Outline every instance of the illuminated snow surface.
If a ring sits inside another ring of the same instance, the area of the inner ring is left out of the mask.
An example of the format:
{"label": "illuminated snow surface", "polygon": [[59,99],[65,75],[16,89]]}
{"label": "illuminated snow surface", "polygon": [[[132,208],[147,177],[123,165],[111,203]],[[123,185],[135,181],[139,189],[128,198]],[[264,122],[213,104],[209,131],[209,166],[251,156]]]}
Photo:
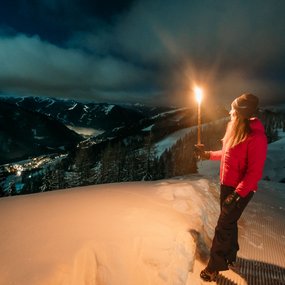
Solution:
{"label": "illuminated snow surface", "polygon": [[[152,182],[140,182],[97,185],[29,195],[0,198],[0,285],[145,285],[189,285],[204,284],[199,277],[199,272],[203,268],[207,255],[207,249],[210,245],[219,212],[218,164],[213,162],[201,162],[199,166],[199,174]],[[279,183],[274,181],[262,181],[259,189],[240,221],[240,250],[239,257],[247,261],[254,260],[285,268],[285,190],[284,183]],[[283,139],[269,146],[267,169],[271,171],[278,166],[272,158],[277,148],[281,151],[285,143]],[[228,284],[249,284],[247,279],[229,270],[222,275],[236,282]],[[278,163],[282,160],[283,150]],[[284,164],[278,167],[284,168]]]}
{"label": "illuminated snow surface", "polygon": [[[189,270],[194,266],[196,244],[189,230],[202,231],[202,224],[211,233],[218,205],[213,195],[209,190],[208,181],[204,179],[182,180],[169,180],[147,183],[125,183],[83,187],[73,189],[16,197],[4,198],[0,199],[0,213],[2,218],[0,223],[1,233],[0,240],[1,262],[0,273],[1,279],[0,284],[25,284],[29,285],[38,284],[137,284],[186,284]],[[208,216],[209,211],[213,213]]]}

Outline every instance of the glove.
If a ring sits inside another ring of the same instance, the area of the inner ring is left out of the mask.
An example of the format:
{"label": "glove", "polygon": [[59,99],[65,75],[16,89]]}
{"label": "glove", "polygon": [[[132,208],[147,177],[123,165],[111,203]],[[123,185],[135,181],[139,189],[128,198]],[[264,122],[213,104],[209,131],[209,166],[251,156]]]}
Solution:
{"label": "glove", "polygon": [[226,214],[229,214],[235,207],[236,209],[237,204],[241,197],[240,197],[238,193],[234,191],[230,194],[229,194],[223,203],[222,208],[222,212]]}
{"label": "glove", "polygon": [[204,144],[197,144],[196,143],[194,152],[198,160],[202,159],[203,160],[209,160],[210,158],[210,151],[205,151],[205,149],[203,148],[205,148]]}

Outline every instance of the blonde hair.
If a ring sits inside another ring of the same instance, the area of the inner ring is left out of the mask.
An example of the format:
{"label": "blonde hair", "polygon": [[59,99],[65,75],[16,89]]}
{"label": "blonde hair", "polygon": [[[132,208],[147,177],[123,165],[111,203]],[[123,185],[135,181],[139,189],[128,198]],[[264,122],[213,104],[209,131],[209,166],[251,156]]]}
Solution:
{"label": "blonde hair", "polygon": [[233,110],[232,111],[232,118],[230,122],[228,124],[227,129],[225,135],[223,139],[223,142],[226,148],[227,149],[231,148],[237,145],[246,139],[248,135],[250,132],[249,120],[243,117],[237,112]]}

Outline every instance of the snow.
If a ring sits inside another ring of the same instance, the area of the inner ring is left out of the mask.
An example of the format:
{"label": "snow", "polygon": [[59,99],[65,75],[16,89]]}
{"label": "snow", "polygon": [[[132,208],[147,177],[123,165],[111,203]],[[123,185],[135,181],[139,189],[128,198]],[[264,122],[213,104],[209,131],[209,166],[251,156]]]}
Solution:
{"label": "snow", "polygon": [[196,130],[197,127],[195,126],[196,127],[191,127],[182,129],[170,134],[170,135],[155,144],[156,153],[159,158],[165,150],[170,148],[173,145],[181,138],[182,138],[187,134],[193,130]]}
{"label": "snow", "polygon": [[111,105],[113,104],[105,106],[104,111],[106,116],[107,115],[112,111],[112,110],[115,106],[116,105]]}
{"label": "snow", "polygon": [[162,118],[166,116],[166,115],[173,114],[179,111],[183,111],[188,109],[184,107],[182,108],[180,108],[168,111],[161,113],[158,114],[153,116],[152,119]]}
{"label": "snow", "polygon": [[73,107],[72,105],[69,109],[68,107],[68,110],[72,110],[79,104],[75,103],[74,102]]}
{"label": "snow", "polygon": [[105,131],[101,130],[92,128],[81,127],[77,126],[66,125],[68,128],[72,130],[78,134],[82,135],[82,136],[87,138],[93,136],[97,136],[103,133]]}
{"label": "snow", "polygon": [[144,131],[151,131],[151,130],[154,125],[155,124],[151,124],[151,125],[141,130]]}
{"label": "snow", "polygon": [[83,108],[86,113],[89,111],[87,110],[91,108],[90,107],[86,105],[85,104]]}
{"label": "snow", "polygon": [[49,98],[50,99],[43,99],[42,101],[48,100],[49,102],[48,106],[47,104],[46,107],[47,108],[54,104],[56,102],[54,100]]}
{"label": "snow", "polygon": [[279,140],[269,144],[268,149],[267,160],[265,166],[264,173],[264,177],[270,181],[281,182],[281,181],[285,182],[285,133],[281,132],[281,129],[278,134],[280,138]]}
{"label": "snow", "polygon": [[[219,212],[219,189],[217,173],[218,165],[203,161],[199,166],[199,174],[152,182],[140,182],[97,185],[29,195],[0,198],[0,285],[106,285],[190,285],[203,284],[199,278],[199,272],[204,265],[197,252],[201,251],[201,241],[209,248]],[[285,241],[285,211],[284,203],[285,197],[284,184],[273,181],[261,181],[260,188],[256,194],[250,207],[246,208],[247,216],[242,219],[240,228],[242,248],[240,254],[243,258],[265,261],[284,267]],[[269,146],[268,157],[272,167],[276,168],[277,160],[270,160],[277,148],[282,155],[285,141],[281,140]],[[245,280],[231,271],[222,273],[237,284],[247,284]],[[284,168],[284,164],[279,164],[279,168]],[[265,254],[273,252],[270,256]]]}
{"label": "snow", "polygon": [[0,199],[0,215],[5,218],[0,221],[1,234],[0,238],[1,264],[0,271],[0,285],[17,284],[26,285],[41,284],[127,284],[186,284],[189,270],[194,266],[196,244],[189,230],[201,231],[203,223],[207,232],[213,232],[214,218],[206,214],[211,208],[213,213],[217,212],[218,205],[216,199],[210,191],[207,180],[195,177],[194,180],[167,180],[155,182],[125,183],[83,187],[70,190],[65,190],[22,196],[17,196]]}
{"label": "snow", "polygon": [[[172,133],[164,138],[160,141],[155,144],[156,154],[159,158],[165,150],[169,149],[180,139],[181,139],[189,133],[193,132],[197,132],[197,126],[191,126],[193,127],[184,128]],[[228,120],[228,117],[224,117],[226,118],[219,119],[214,122],[215,123],[224,122],[222,121]],[[202,130],[210,124],[206,123],[201,125]]]}

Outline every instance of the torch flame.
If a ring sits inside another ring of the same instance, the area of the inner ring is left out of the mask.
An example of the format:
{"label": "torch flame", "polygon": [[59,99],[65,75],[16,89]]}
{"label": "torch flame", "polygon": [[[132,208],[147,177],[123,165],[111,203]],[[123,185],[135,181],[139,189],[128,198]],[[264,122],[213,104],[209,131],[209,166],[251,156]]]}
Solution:
{"label": "torch flame", "polygon": [[197,102],[200,104],[202,100],[203,91],[200,87],[196,87],[195,86],[194,91],[196,98]]}

